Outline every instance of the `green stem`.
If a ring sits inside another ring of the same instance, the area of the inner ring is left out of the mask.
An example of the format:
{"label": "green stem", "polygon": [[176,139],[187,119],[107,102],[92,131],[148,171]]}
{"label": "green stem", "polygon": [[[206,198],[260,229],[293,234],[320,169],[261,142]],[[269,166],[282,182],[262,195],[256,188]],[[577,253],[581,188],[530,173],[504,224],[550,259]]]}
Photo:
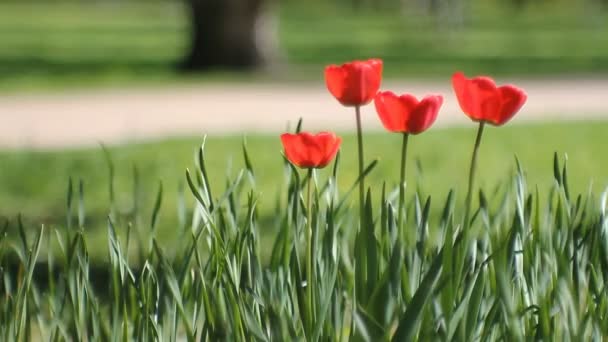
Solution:
{"label": "green stem", "polygon": [[407,151],[407,147],[409,135],[408,133],[403,133],[402,149],[401,156],[401,167],[400,174],[399,193],[398,216],[398,231],[401,231],[403,222],[403,215],[404,217],[403,211],[405,192],[405,174]]}
{"label": "green stem", "polygon": [[364,167],[363,145],[362,138],[361,115],[360,110],[360,106],[355,106],[356,118],[357,130],[358,152],[358,157],[359,175],[360,179],[359,184],[359,191],[360,213],[360,226],[363,227],[364,223],[364,200],[365,190],[363,173]]}
{"label": "green stem", "polygon": [[312,323],[314,318],[313,314],[314,310],[314,294],[312,289],[314,285],[314,279],[312,261],[313,254],[312,227],[312,213],[311,186],[313,173],[313,169],[309,167],[308,172],[307,197],[307,247],[307,258],[306,262],[307,276],[307,283],[306,287],[307,299],[307,318],[308,332],[312,334]]}
{"label": "green stem", "polygon": [[478,151],[480,145],[484,127],[484,123],[482,120],[479,124],[471,161],[469,173],[468,186],[467,194],[465,202],[465,216],[463,225],[463,229],[467,230],[470,224],[470,216],[472,197],[475,175]]}

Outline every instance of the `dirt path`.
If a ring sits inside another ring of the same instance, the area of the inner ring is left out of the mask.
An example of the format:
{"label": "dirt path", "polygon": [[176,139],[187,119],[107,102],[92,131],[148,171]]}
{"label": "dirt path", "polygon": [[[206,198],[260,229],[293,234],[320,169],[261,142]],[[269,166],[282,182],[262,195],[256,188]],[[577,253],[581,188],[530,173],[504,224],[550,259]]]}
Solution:
{"label": "dirt path", "polygon": [[[58,148],[76,145],[94,145],[100,142],[111,143],[126,142],[149,138],[189,134],[193,135],[250,132],[281,133],[289,122],[295,123],[300,116],[304,117],[305,128],[311,130],[351,130],[354,123],[352,109],[342,107],[331,97],[322,84],[267,84],[261,85],[239,84],[207,84],[195,86],[174,86],[166,88],[83,91],[53,94],[10,95],[0,96],[0,148]],[[608,79],[537,79],[512,81],[528,91],[529,101],[513,122],[556,120],[608,119]],[[446,102],[435,125],[442,126],[467,124],[468,120],[459,110],[449,83],[427,82],[389,81],[382,88],[402,92],[410,92],[419,96],[431,92],[444,94]],[[363,109],[365,129],[377,129],[381,127],[372,105]]]}

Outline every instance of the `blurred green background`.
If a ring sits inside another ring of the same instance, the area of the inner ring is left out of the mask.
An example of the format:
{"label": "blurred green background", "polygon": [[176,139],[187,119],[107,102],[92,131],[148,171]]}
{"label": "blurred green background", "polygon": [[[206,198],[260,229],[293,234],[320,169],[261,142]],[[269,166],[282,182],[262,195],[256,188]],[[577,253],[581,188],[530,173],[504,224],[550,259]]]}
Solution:
{"label": "blurred green background", "polygon": [[[206,82],[320,82],[323,65],[375,56],[385,60],[385,78],[444,79],[458,69],[470,74],[519,77],[603,77],[608,70],[608,0],[411,0],[331,0],[269,0],[263,3],[270,31],[272,58],[265,68],[244,71],[228,67],[211,67],[200,73],[178,68],[190,49],[190,12],[185,1],[56,0],[3,0],[0,4],[0,95],[8,96],[23,92],[48,92],[105,87],[141,87]],[[21,212],[31,228],[43,222],[58,227],[65,221],[65,194],[69,177],[83,180],[88,227],[103,228],[108,210],[108,173],[101,149],[74,146],[64,150],[3,149],[0,153],[0,216],[13,222]],[[516,125],[487,130],[480,161],[481,183],[488,190],[514,173],[514,155],[519,155],[532,183],[546,190],[552,183],[552,153],[568,154],[572,188],[584,192],[592,183],[597,193],[608,184],[608,160],[605,155],[606,122]],[[115,163],[118,210],[127,213],[132,206],[133,170],[136,166],[141,177],[141,194],[146,213],[150,211],[160,179],[165,188],[162,212],[163,235],[170,239],[177,217],[178,187],[183,183],[185,167],[191,167],[200,138],[178,137],[127,145],[108,145]],[[435,199],[434,211],[452,186],[462,195],[474,132],[473,127],[436,129],[412,140],[408,174],[409,184],[418,184]],[[253,135],[246,138],[258,179],[262,214],[269,216],[281,187],[282,169],[281,147],[276,136]],[[241,165],[241,137],[216,135],[208,138],[208,162],[215,193],[220,194],[228,174],[234,176]],[[366,156],[381,158],[369,183],[379,189],[383,180],[393,187],[397,182],[399,137],[375,132],[366,136]],[[356,179],[354,155],[343,154],[340,185],[344,190]],[[351,132],[344,132],[344,151],[354,151],[355,140]],[[423,171],[419,174],[414,159],[418,159]],[[194,201],[186,189],[186,197],[190,206]],[[411,197],[416,187],[407,188]],[[104,244],[97,253],[104,254]]]}
{"label": "blurred green background", "polygon": [[0,91],[91,85],[162,84],[192,80],[241,80],[245,78],[284,80],[310,79],[325,64],[372,56],[384,58],[388,77],[443,77],[459,69],[471,74],[516,75],[587,74],[608,71],[608,6],[604,0],[455,0],[451,1],[429,0],[398,1],[394,0],[347,0],[265,1],[275,47],[273,52],[278,63],[269,67],[270,72],[239,73],[228,70],[217,70],[201,75],[175,72],[176,66],[187,52],[189,45],[189,9],[183,1],[139,1],[99,0],[63,1],[3,0],[0,4]]}

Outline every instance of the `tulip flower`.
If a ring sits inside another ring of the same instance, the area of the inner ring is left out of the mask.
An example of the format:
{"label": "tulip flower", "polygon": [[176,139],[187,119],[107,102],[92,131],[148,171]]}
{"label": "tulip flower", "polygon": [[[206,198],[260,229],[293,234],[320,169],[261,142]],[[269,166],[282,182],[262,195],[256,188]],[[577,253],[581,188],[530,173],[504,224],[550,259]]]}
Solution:
{"label": "tulip flower", "polygon": [[339,65],[330,65],[325,68],[325,79],[328,90],[343,106],[355,106],[357,130],[358,151],[359,183],[360,221],[362,227],[364,224],[364,198],[365,188],[363,174],[364,164],[363,149],[360,107],[371,102],[378,91],[381,83],[383,64],[382,60],[378,59],[370,59],[365,61],[354,61]]}
{"label": "tulip flower", "polygon": [[342,104],[346,106],[358,106],[365,105],[371,102],[378,91],[381,83],[383,63],[380,59],[370,59],[365,61],[354,61],[340,65],[330,65],[325,68],[325,78],[327,87],[331,94]]}
{"label": "tulip flower", "polygon": [[398,218],[397,225],[401,230],[403,219],[403,209],[405,193],[405,169],[407,154],[407,147],[409,134],[417,134],[422,132],[429,128],[436,120],[439,109],[443,102],[443,97],[439,95],[431,95],[424,97],[421,101],[411,94],[406,94],[399,96],[390,91],[385,91],[377,94],[374,100],[375,107],[379,117],[385,128],[389,131],[403,134],[401,161],[401,167],[399,189]]}
{"label": "tulip flower", "polygon": [[464,113],[474,121],[481,122],[487,122],[496,126],[501,126],[511,119],[520,109],[526,101],[527,97],[526,93],[522,90],[512,85],[506,85],[498,87],[491,78],[483,76],[467,79],[462,72],[456,72],[452,78],[452,84],[460,106]]}
{"label": "tulip flower", "polygon": [[470,224],[470,215],[477,157],[485,122],[496,126],[501,126],[510,120],[521,108],[527,100],[527,95],[523,90],[512,85],[496,86],[494,80],[489,77],[483,76],[467,79],[462,72],[456,72],[452,78],[452,85],[462,111],[474,121],[479,122],[477,134],[474,145],[472,157],[469,171],[468,188],[465,202],[464,227],[466,231]]}
{"label": "tulip flower", "polygon": [[281,139],[287,159],[295,165],[301,168],[322,168],[328,165],[335,156],[340,146],[342,139],[333,133],[323,132],[314,135],[307,132],[303,132],[296,134],[285,133],[281,135]]}
{"label": "tulip flower", "polygon": [[[293,164],[301,168],[308,169],[307,188],[307,245],[306,266],[307,278],[305,316],[308,325],[315,320],[313,307],[316,295],[314,289],[316,278],[315,270],[312,266],[313,246],[311,195],[311,186],[314,168],[322,168],[328,165],[335,157],[340,146],[342,139],[333,133],[327,132],[321,132],[315,135],[308,132],[303,132],[295,134],[286,133],[281,135],[281,139],[287,159]],[[313,326],[307,326],[307,330],[311,330]]]}
{"label": "tulip flower", "polygon": [[385,91],[377,94],[374,100],[375,108],[382,123],[386,129],[392,132],[415,134],[421,133],[427,129],[433,124],[437,117],[438,112],[443,102],[443,97],[439,95],[430,95],[425,97],[419,101],[415,96],[408,94],[398,96],[390,91]]}

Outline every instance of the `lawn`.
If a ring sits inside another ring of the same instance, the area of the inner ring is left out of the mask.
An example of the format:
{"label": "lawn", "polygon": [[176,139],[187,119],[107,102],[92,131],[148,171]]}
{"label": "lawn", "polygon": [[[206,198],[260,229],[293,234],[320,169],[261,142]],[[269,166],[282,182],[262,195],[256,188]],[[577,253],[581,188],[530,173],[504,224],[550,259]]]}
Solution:
{"label": "lawn", "polygon": [[[304,197],[306,181],[293,176],[283,157],[279,134],[266,135],[185,137],[63,150],[0,150],[0,340],[265,340],[599,340],[608,335],[606,322],[608,265],[607,218],[608,161],[605,145],[608,121],[588,122],[552,122],[486,127],[479,155],[473,206],[463,205],[476,125],[435,129],[410,138],[407,171],[406,216],[403,226],[390,205],[378,200],[384,185],[394,203],[400,162],[401,136],[377,131],[364,133],[365,163],[377,163],[365,181],[373,198],[370,206],[360,206],[356,195],[348,192],[357,177],[356,138],[352,132],[338,132],[345,139],[336,163],[315,173],[316,192]],[[357,12],[331,1],[306,2],[293,0],[279,2],[280,44],[291,67],[277,76],[283,80],[312,80],[324,64],[368,56],[383,57],[389,77],[444,77],[459,68],[470,74],[513,75],[583,73],[608,72],[607,12],[587,1],[577,4],[562,0],[530,2],[519,11],[498,0],[470,0],[466,15],[451,22],[443,11],[435,17],[410,6],[401,13],[390,6]],[[0,3],[0,92],[110,86],[145,85],[222,80],[268,80],[268,75],[219,72],[194,77],[176,75],[173,66],[186,49],[187,25],[182,2],[80,1],[15,2]],[[187,168],[201,186],[199,207],[186,181]],[[196,158],[203,140],[206,171],[197,170]],[[337,165],[337,187],[322,187]],[[517,176],[516,162],[522,163],[527,186]]]}
{"label": "lawn", "polygon": [[[87,230],[94,232],[87,237],[105,241],[106,218],[109,210],[109,170],[101,147],[58,151],[0,151],[0,190],[0,215],[14,221],[19,213],[23,214],[27,227],[34,230],[41,222],[56,228],[64,226],[68,176],[73,179],[75,190],[82,179]],[[608,163],[604,144],[608,122],[589,123],[559,123],[512,125],[499,128],[489,127],[485,132],[480,154],[479,177],[482,188],[492,195],[496,186],[510,179],[515,169],[515,155],[519,158],[527,174],[530,190],[537,186],[543,193],[552,185],[553,153],[567,156],[569,180],[572,193],[586,193],[591,185],[596,195],[608,185]],[[185,184],[185,169],[195,167],[194,157],[203,138],[176,138],[135,144],[108,146],[115,168],[116,210],[126,216],[133,209],[134,171],[136,167],[143,224],[149,223],[159,183],[163,183],[163,199],[160,214],[160,236],[170,243],[177,225],[179,188],[185,188],[183,197],[188,209],[195,201]],[[407,169],[407,181],[420,187],[421,193],[432,196],[432,216],[437,216],[451,186],[462,199],[465,190],[467,169],[475,132],[474,124],[467,128],[434,129],[410,140],[410,162]],[[272,218],[277,196],[285,191],[284,172],[280,141],[277,136],[246,136],[246,144],[255,172],[260,214],[267,219],[261,229],[265,231],[273,230]],[[205,156],[214,197],[220,197],[226,185],[227,177],[234,178],[243,167],[242,148],[243,136],[208,136]],[[392,189],[398,180],[400,136],[376,132],[364,135],[366,161],[376,158],[380,161],[369,177],[368,184],[379,191],[382,181],[386,180]],[[356,178],[356,136],[344,133],[338,177],[340,193],[345,193]],[[105,243],[91,245],[93,255],[99,256],[107,253]],[[408,187],[408,198],[412,197],[416,189]],[[321,180],[330,170],[323,170],[318,173]],[[354,207],[356,196],[350,196]]]}
{"label": "lawn", "polygon": [[462,20],[445,20],[445,13],[433,15],[411,4],[402,11],[390,7],[357,11],[336,2],[314,2],[283,1],[278,9],[280,47],[290,67],[277,75],[269,76],[255,74],[243,75],[220,71],[200,76],[180,76],[175,71],[175,64],[187,49],[188,37],[187,13],[181,1],[136,2],[132,1],[77,1],[30,2],[2,1],[0,8],[0,91],[8,91],[89,86],[112,86],[129,84],[148,85],[176,82],[253,79],[259,82],[275,77],[285,80],[312,79],[324,64],[372,56],[382,57],[386,63],[386,74],[395,77],[413,76],[422,77],[444,76],[459,68],[470,74],[484,73],[520,75],[566,73],[595,73],[608,71],[608,45],[604,44],[608,29],[608,11],[586,2],[576,3],[560,0],[532,3],[517,11],[505,1],[472,0]]}

